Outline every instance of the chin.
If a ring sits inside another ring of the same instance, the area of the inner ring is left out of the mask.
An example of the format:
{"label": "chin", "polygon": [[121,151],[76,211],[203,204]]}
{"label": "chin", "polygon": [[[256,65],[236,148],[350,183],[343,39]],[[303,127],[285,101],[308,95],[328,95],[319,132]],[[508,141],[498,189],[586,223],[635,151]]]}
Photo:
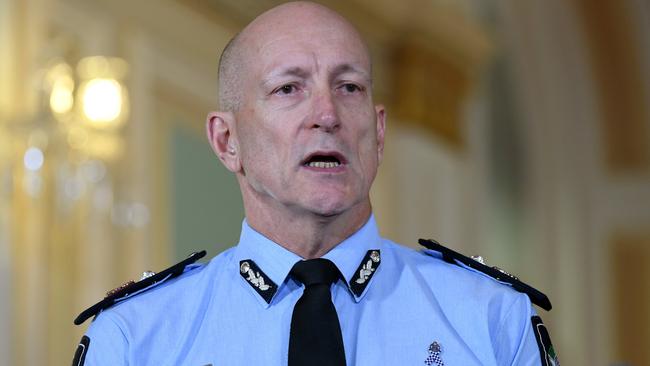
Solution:
{"label": "chin", "polygon": [[330,196],[321,196],[305,205],[308,211],[315,215],[321,216],[325,218],[328,218],[340,215],[352,210],[360,208],[359,202],[360,204],[364,200],[347,197],[334,197]]}
{"label": "chin", "polygon": [[334,197],[331,195],[320,195],[316,197],[312,196],[302,205],[307,211],[320,216],[329,217],[338,215],[344,212],[351,207],[350,202],[342,197]]}
{"label": "chin", "polygon": [[315,215],[325,217],[332,217],[337,216],[347,211],[350,208],[343,205],[335,205],[329,204],[327,205],[311,205],[307,210]]}

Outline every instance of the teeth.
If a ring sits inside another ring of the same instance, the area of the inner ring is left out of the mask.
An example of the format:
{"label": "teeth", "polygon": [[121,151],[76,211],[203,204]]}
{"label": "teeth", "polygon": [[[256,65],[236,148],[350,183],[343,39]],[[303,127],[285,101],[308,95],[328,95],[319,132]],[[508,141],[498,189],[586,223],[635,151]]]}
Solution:
{"label": "teeth", "polygon": [[315,162],[311,162],[307,165],[310,167],[321,168],[334,168],[339,166],[341,164],[337,162],[323,162],[317,161]]}

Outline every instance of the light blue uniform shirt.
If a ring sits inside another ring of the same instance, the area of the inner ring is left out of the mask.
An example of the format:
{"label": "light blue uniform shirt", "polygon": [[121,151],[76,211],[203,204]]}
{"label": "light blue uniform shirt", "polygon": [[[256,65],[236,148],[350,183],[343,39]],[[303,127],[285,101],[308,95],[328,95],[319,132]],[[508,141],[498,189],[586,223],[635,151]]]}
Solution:
{"label": "light blue uniform shirt", "polygon": [[[359,297],[341,280],[332,286],[332,299],[339,317],[348,365],[426,365],[430,346],[434,341],[440,346],[439,363],[429,357],[429,365],[541,365],[540,355],[530,318],[536,314],[527,296],[479,272],[444,262],[437,252],[417,251],[401,246],[379,236],[373,216],[363,227],[324,256],[334,262],[347,281],[360,277],[358,269],[369,250],[377,250],[381,256]],[[301,258],[255,231],[244,220],[239,244],[212,259],[208,264],[188,267],[183,274],[101,312],[86,332],[91,341],[86,350],[85,365],[287,365],[290,325],[294,305],[302,294],[304,288],[288,276],[290,269]],[[241,275],[241,261],[253,262],[262,271],[259,276],[278,285],[268,304],[246,276]]]}

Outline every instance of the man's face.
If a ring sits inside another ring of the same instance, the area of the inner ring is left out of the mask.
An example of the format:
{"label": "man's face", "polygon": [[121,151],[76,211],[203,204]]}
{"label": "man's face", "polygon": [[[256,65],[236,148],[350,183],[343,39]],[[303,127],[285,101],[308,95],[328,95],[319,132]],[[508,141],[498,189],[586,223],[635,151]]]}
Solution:
{"label": "man's face", "polygon": [[334,215],[364,204],[369,205],[368,193],[382,155],[383,147],[384,115],[383,107],[372,106],[370,62],[365,48],[356,34],[347,27],[339,27],[324,23],[314,22],[305,27],[286,29],[286,24],[272,27],[249,38],[253,44],[246,49],[248,62],[242,84],[244,89],[241,107],[235,115],[242,168],[241,178],[255,196],[266,204],[279,205],[297,212],[304,211],[326,216]]}

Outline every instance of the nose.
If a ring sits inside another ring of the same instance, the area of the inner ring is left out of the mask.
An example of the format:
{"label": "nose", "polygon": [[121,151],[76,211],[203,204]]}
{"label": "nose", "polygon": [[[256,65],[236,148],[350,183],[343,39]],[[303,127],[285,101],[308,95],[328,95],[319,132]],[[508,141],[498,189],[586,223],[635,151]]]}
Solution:
{"label": "nose", "polygon": [[336,131],[340,126],[340,121],[333,95],[330,91],[323,91],[314,98],[313,109],[313,118],[311,128],[314,129],[319,129],[329,133]]}

